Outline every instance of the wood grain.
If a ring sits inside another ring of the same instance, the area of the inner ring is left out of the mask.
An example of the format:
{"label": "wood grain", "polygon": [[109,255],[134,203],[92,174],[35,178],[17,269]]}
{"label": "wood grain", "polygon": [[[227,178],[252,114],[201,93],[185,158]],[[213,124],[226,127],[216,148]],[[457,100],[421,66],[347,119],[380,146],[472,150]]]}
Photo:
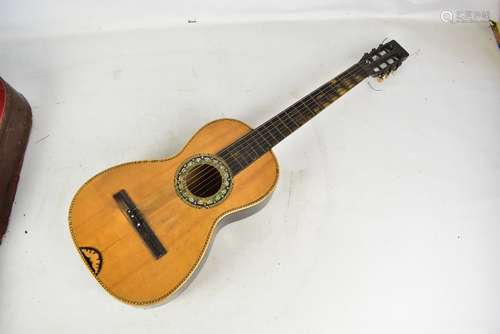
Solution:
{"label": "wood grain", "polygon": [[[77,247],[93,247],[102,254],[102,268],[96,278],[107,291],[124,302],[135,304],[149,304],[157,302],[171,295],[184,285],[200,263],[213,237],[215,228],[221,218],[229,214],[259,203],[269,195],[277,182],[278,174],[278,166],[275,156],[271,151],[265,154],[235,177],[232,192],[222,203],[209,209],[192,207],[183,202],[178,196],[174,188],[174,179],[176,170],[181,163],[195,154],[204,153],[214,154],[251,130],[248,126],[238,120],[222,119],[207,124],[195,134],[182,151],[175,156],[164,160],[133,162],[113,167],[95,176],[82,186],[75,196],[71,205],[69,217],[71,234]],[[124,188],[141,211],[155,233],[167,249],[167,254],[156,261],[114,201],[113,194]]]}

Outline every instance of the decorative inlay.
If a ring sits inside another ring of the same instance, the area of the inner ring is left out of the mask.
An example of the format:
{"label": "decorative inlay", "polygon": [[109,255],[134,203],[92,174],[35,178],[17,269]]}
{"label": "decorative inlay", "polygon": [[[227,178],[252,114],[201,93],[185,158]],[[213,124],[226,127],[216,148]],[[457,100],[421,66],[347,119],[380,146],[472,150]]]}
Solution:
{"label": "decorative inlay", "polygon": [[178,195],[183,201],[192,206],[200,208],[210,208],[222,202],[229,194],[232,188],[232,175],[229,167],[223,159],[217,156],[208,154],[200,154],[187,159],[177,170],[174,182],[175,188]]}
{"label": "decorative inlay", "polygon": [[79,249],[85,260],[92,271],[96,276],[98,275],[102,267],[102,256],[100,252],[95,248],[91,247],[80,247]]}

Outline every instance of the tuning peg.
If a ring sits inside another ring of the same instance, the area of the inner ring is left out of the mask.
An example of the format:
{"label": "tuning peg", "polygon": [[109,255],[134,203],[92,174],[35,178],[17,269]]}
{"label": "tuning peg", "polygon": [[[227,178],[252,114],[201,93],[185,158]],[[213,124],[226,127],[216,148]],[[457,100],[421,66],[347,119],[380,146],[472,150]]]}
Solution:
{"label": "tuning peg", "polygon": [[393,70],[389,70],[384,73],[378,76],[377,81],[380,82],[381,82],[387,78],[392,71]]}

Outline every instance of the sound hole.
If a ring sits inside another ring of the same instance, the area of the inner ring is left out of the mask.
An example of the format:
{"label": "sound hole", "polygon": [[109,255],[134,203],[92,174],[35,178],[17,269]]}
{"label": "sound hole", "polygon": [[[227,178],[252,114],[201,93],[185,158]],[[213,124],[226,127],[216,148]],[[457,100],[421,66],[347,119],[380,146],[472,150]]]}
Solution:
{"label": "sound hole", "polygon": [[209,197],[217,193],[220,188],[222,184],[222,178],[217,168],[214,167],[208,164],[203,164],[193,168],[186,176],[186,185],[190,192],[196,196],[204,198],[205,197]]}

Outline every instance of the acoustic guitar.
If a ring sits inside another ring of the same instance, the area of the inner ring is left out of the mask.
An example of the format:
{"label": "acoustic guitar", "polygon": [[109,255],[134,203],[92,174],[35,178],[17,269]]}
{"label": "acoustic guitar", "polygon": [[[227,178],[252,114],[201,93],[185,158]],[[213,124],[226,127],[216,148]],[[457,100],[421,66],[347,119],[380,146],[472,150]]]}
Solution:
{"label": "acoustic guitar", "polygon": [[272,151],[273,147],[363,80],[370,76],[384,78],[399,67],[409,54],[395,41],[390,41],[365,54],[357,63],[255,129],[240,121],[231,119],[220,119],[207,124],[198,130],[179,153],[167,159],[130,162],[107,169],[88,180],[76,193],[69,209],[70,231],[78,252],[92,274],[107,292],[124,302],[137,305],[152,304],[161,301],[179,291],[192,279],[206,256],[215,234],[222,224],[252,212],[268,199],[278,180],[278,162]]}

